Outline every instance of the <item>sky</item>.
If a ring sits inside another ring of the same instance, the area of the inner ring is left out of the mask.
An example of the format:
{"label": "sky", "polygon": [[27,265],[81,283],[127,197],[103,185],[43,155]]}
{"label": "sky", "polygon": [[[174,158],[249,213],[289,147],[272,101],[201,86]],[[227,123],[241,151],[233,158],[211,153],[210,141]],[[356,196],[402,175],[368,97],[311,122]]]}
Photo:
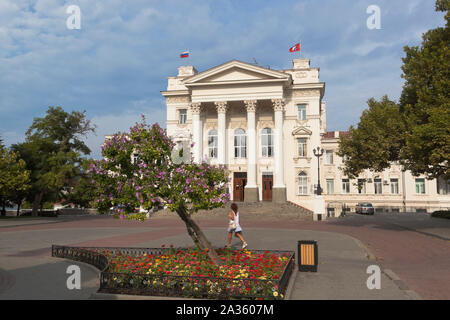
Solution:
{"label": "sky", "polygon": [[[35,117],[44,117],[48,106],[62,106],[67,112],[85,110],[87,118],[97,126],[96,133],[87,136],[86,141],[95,159],[101,157],[100,147],[105,135],[129,129],[144,114],[150,123],[158,122],[165,127],[165,104],[160,92],[167,89],[167,76],[176,76],[178,67],[187,63],[178,56],[183,51],[190,49],[189,62],[200,72],[233,59],[251,63],[255,60],[262,66],[268,66],[272,69],[289,69],[298,54],[289,52],[289,48],[301,40],[301,56],[311,60],[311,67],[320,67],[320,81],[326,82],[325,99],[327,106],[327,131],[348,129],[350,125],[356,125],[368,99],[372,97],[378,99],[387,94],[389,98],[397,101],[402,91],[401,65],[404,55],[403,46],[420,46],[422,34],[428,30],[444,25],[443,13],[434,11],[434,0],[299,0],[295,1],[233,0],[164,0],[159,1],[141,0],[0,0],[0,136],[6,146],[24,141],[25,133]],[[72,5],[78,6],[81,12],[80,29],[69,29],[66,22],[72,14],[65,11]],[[380,29],[369,29],[366,22],[374,13],[366,10],[372,4],[380,9]]]}

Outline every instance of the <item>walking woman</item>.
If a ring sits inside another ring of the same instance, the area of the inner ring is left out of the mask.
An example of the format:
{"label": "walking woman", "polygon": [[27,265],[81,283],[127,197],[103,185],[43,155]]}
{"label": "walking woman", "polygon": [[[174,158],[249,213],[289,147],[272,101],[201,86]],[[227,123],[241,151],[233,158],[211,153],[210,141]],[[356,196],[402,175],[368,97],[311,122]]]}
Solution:
{"label": "walking woman", "polygon": [[233,232],[235,233],[235,236],[239,238],[242,242],[242,249],[246,248],[247,244],[242,235],[242,229],[239,223],[239,216],[238,207],[235,203],[231,203],[231,210],[229,214],[229,218],[230,218],[229,222],[228,233],[228,246],[230,246]]}

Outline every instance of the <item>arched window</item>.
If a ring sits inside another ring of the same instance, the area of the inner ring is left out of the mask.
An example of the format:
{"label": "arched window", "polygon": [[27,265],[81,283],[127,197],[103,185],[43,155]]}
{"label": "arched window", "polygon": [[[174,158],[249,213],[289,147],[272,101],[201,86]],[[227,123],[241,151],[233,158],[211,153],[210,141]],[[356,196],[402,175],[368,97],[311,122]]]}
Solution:
{"label": "arched window", "polygon": [[298,174],[299,193],[301,195],[306,195],[307,193],[307,182],[308,178],[306,173],[303,171]]}
{"label": "arched window", "polygon": [[209,131],[208,136],[208,154],[209,158],[217,158],[218,150],[218,137],[217,130],[213,129]]}
{"label": "arched window", "polygon": [[246,158],[246,131],[240,128],[235,130],[234,135],[234,150],[235,158]]}
{"label": "arched window", "polygon": [[265,157],[272,157],[273,155],[273,137],[272,130],[269,128],[264,128],[261,133],[261,140],[262,156]]}

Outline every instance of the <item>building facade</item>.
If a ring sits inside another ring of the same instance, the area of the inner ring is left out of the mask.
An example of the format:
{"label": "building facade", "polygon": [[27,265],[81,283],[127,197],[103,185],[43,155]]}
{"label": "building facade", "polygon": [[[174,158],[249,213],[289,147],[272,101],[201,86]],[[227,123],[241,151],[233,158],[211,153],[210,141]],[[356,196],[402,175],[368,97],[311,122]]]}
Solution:
{"label": "building facade", "polygon": [[[194,144],[191,150],[195,163],[204,161],[218,165],[225,165],[230,171],[229,189],[233,201],[265,201],[282,202],[289,201],[314,211],[314,198],[320,167],[320,181],[328,214],[337,215],[345,208],[353,208],[359,202],[372,202],[375,207],[391,210],[428,210],[450,207],[450,181],[427,180],[421,177],[412,177],[410,173],[401,171],[400,166],[394,164],[392,168],[382,173],[365,172],[358,180],[350,180],[341,173],[342,160],[337,155],[339,135],[346,132],[326,132],[326,104],[323,99],[325,91],[325,83],[319,81],[319,68],[310,67],[310,59],[294,59],[292,70],[274,70],[254,64],[233,60],[199,73],[192,65],[179,67],[177,76],[169,77],[167,90],[161,92],[167,103],[167,133],[179,144]],[[325,150],[319,161],[312,150],[318,147]]]}

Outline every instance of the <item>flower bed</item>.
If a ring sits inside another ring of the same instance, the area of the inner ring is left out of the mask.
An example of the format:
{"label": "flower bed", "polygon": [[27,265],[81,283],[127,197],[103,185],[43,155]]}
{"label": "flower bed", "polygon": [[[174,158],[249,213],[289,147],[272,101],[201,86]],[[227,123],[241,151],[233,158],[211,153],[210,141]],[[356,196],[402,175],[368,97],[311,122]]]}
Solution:
{"label": "flower bed", "polygon": [[[218,266],[209,259],[207,252],[191,248],[185,249],[167,248],[155,249],[121,248],[72,248],[72,252],[88,252],[105,256],[109,264],[101,274],[100,292],[165,296],[171,296],[195,298],[238,299],[283,299],[289,277],[294,266],[294,253],[286,251],[238,250],[221,248],[216,250],[223,262],[223,266]],[[65,256],[61,251],[55,256]],[[69,256],[66,253],[65,257],[74,258]]]}

